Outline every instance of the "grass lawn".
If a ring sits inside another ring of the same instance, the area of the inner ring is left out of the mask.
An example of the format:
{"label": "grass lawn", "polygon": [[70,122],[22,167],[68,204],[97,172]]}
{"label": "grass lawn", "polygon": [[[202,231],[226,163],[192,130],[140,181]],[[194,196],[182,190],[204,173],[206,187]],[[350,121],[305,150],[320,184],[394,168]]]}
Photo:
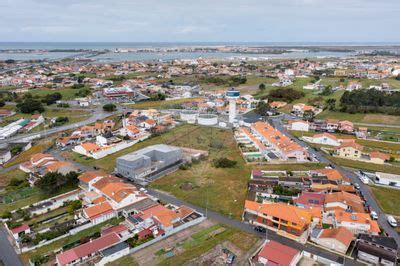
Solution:
{"label": "grass lawn", "polygon": [[[161,265],[183,265],[187,262],[198,257],[203,254],[207,252],[213,248],[217,245],[227,240],[234,244],[243,251],[243,253],[247,252],[255,245],[258,240],[257,237],[220,224],[216,225],[208,228],[193,235],[180,246],[185,250],[183,252],[175,256],[165,259],[158,264]],[[213,232],[217,232],[219,230],[220,233],[215,233],[215,235],[212,235]]]}
{"label": "grass lawn", "polygon": [[131,255],[127,255],[117,260],[106,264],[106,266],[137,266],[139,265],[134,259]]}
{"label": "grass lawn", "polygon": [[392,151],[393,153],[397,151],[400,151],[400,143],[395,143],[379,141],[369,140],[357,139],[356,142],[364,146],[374,149],[379,149]]}
{"label": "grass lawn", "polygon": [[22,180],[28,175],[26,173],[18,169],[14,169],[7,172],[0,172],[0,187],[8,186],[10,179],[15,178]]}
{"label": "grass lawn", "polygon": [[184,98],[182,99],[171,100],[165,101],[146,101],[140,102],[133,104],[124,104],[124,105],[137,109],[158,109],[169,108],[173,105],[187,103],[185,102],[190,102],[202,99],[203,98]]}
{"label": "grass lawn", "polygon": [[364,162],[353,160],[345,159],[337,157],[332,156],[328,156],[328,159],[334,162],[339,165],[346,167],[359,169],[376,172],[383,172],[395,174],[400,174],[400,167],[396,166],[383,165]]}
{"label": "grass lawn", "polygon": [[114,218],[112,219],[104,222],[82,231],[78,232],[77,234],[66,237],[34,250],[20,255],[24,263],[27,263],[29,259],[30,258],[37,255],[44,255],[48,253],[58,249],[70,243],[77,241],[86,236],[92,235],[96,232],[100,231],[102,227],[103,227],[110,224],[115,225],[120,223],[121,219]]}
{"label": "grass lawn", "polygon": [[375,186],[372,186],[371,189],[378,203],[382,209],[385,213],[392,214],[396,216],[400,216],[400,190]]}
{"label": "grass lawn", "polygon": [[380,114],[364,114],[360,113],[354,114],[346,113],[342,112],[325,110],[316,116],[319,119],[326,119],[328,118],[342,120],[348,120],[357,123],[357,122],[362,123],[372,123],[381,124],[396,125],[394,124],[400,125],[400,116],[396,116]]}
{"label": "grass lawn", "polygon": [[60,93],[62,96],[62,100],[70,100],[75,98],[79,96],[74,95],[79,91],[79,89],[65,88],[52,89],[46,88],[39,88],[41,89],[37,89],[29,90],[29,93],[33,94],[31,95],[33,96],[38,96],[42,97],[56,92]]}

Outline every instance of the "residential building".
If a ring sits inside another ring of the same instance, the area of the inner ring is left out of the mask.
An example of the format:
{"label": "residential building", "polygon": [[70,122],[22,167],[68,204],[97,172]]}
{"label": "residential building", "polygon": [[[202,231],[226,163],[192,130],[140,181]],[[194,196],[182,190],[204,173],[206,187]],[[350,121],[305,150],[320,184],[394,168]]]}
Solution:
{"label": "residential building", "polygon": [[380,172],[376,172],[375,175],[375,179],[374,181],[379,184],[394,187],[400,187],[400,175],[393,174]]}
{"label": "residential building", "polygon": [[371,219],[370,215],[367,213],[358,213],[354,212],[352,213],[342,210],[334,210],[334,216],[333,223],[334,227],[345,227],[354,234],[365,233],[374,235],[378,235],[380,233],[380,229],[377,221]]}
{"label": "residential building", "polygon": [[56,262],[58,266],[77,265],[83,263],[93,257],[100,254],[104,250],[118,244],[121,240],[116,233],[111,233],[106,235],[105,235],[84,244],[80,245],[76,247],[62,252],[56,255]]}
{"label": "residential building", "polygon": [[308,132],[309,130],[310,125],[308,121],[300,120],[289,120],[288,124],[288,128],[291,130],[297,131],[301,131]]}
{"label": "residential building", "polygon": [[340,210],[352,212],[363,213],[365,212],[364,203],[364,201],[357,195],[350,193],[342,191],[338,192],[335,192],[326,194],[325,199],[325,211],[331,211]]}
{"label": "residential building", "polygon": [[354,160],[360,159],[362,158],[363,146],[355,142],[344,142],[336,149],[336,153],[341,157]]}
{"label": "residential building", "polygon": [[301,258],[301,254],[300,251],[293,248],[287,246],[275,241],[270,240],[265,243],[263,247],[257,255],[257,265],[261,264],[262,265],[294,266],[297,265]]}
{"label": "residential building", "polygon": [[344,227],[337,227],[339,228],[326,229],[314,228],[310,236],[310,240],[321,246],[329,250],[332,250],[339,253],[345,254],[349,247],[354,237],[352,232]]}
{"label": "residential building", "polygon": [[398,246],[394,238],[383,236],[372,235],[366,234],[359,234],[359,235],[356,241],[355,250],[356,255],[357,253],[357,258],[368,263],[375,265],[397,265],[398,255]]}
{"label": "residential building", "polygon": [[274,128],[268,123],[259,121],[260,122],[253,123],[250,127],[250,132],[252,136],[248,135],[251,140],[258,148],[262,152],[266,158],[272,158],[277,157],[285,161],[293,160],[295,161],[302,162],[309,161],[309,155],[308,151],[282,133],[278,130]]}
{"label": "residential building", "polygon": [[244,212],[243,219],[254,225],[265,227],[271,230],[277,231],[281,234],[285,235],[300,242],[305,242],[308,236],[310,227],[312,220],[312,215],[309,210],[291,205],[280,203],[270,203],[264,204],[246,200]]}
{"label": "residential building", "polygon": [[316,134],[311,137],[307,137],[307,136],[301,138],[303,139],[307,142],[308,142],[321,145],[336,146],[340,146],[341,143],[339,139],[335,138],[337,137],[333,135],[328,133],[324,133],[320,134]]}

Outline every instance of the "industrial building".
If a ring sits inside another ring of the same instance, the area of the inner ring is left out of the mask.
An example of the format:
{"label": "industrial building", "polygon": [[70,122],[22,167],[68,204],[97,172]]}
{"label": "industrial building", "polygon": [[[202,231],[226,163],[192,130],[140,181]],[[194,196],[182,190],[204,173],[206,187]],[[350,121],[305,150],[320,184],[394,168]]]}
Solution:
{"label": "industrial building", "polygon": [[177,147],[170,146],[163,144],[156,145],[150,146],[140,150],[117,158],[116,167],[116,171],[121,175],[129,179],[138,183],[145,184],[154,179],[164,172],[170,169],[178,168],[183,161],[183,153],[181,149]]}

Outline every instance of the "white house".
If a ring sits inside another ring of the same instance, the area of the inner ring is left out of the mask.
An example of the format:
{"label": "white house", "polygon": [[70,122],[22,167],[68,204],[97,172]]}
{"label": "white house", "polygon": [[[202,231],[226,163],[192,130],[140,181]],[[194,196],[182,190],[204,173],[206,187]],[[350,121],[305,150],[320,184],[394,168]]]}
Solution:
{"label": "white house", "polygon": [[323,133],[321,134],[316,134],[312,137],[303,137],[304,140],[308,142],[322,145],[335,146],[340,146],[341,143],[340,142],[334,135],[327,133]]}
{"label": "white house", "polygon": [[289,128],[290,130],[301,131],[308,132],[310,126],[308,121],[300,120],[291,120],[293,121],[289,121]]}

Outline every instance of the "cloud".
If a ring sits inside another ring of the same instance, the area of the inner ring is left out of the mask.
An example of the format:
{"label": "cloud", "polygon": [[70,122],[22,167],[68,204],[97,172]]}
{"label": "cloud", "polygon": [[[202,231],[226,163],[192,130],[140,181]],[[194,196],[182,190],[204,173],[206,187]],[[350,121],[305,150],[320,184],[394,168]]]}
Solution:
{"label": "cloud", "polygon": [[400,37],[391,30],[400,26],[398,14],[400,10],[400,1],[396,0],[246,0],[240,0],[148,0],[144,1],[131,0],[1,0],[0,5],[2,16],[0,23],[0,40],[5,41],[168,41],[227,41],[248,42],[277,41],[347,41],[351,42],[382,41],[400,41]]}

